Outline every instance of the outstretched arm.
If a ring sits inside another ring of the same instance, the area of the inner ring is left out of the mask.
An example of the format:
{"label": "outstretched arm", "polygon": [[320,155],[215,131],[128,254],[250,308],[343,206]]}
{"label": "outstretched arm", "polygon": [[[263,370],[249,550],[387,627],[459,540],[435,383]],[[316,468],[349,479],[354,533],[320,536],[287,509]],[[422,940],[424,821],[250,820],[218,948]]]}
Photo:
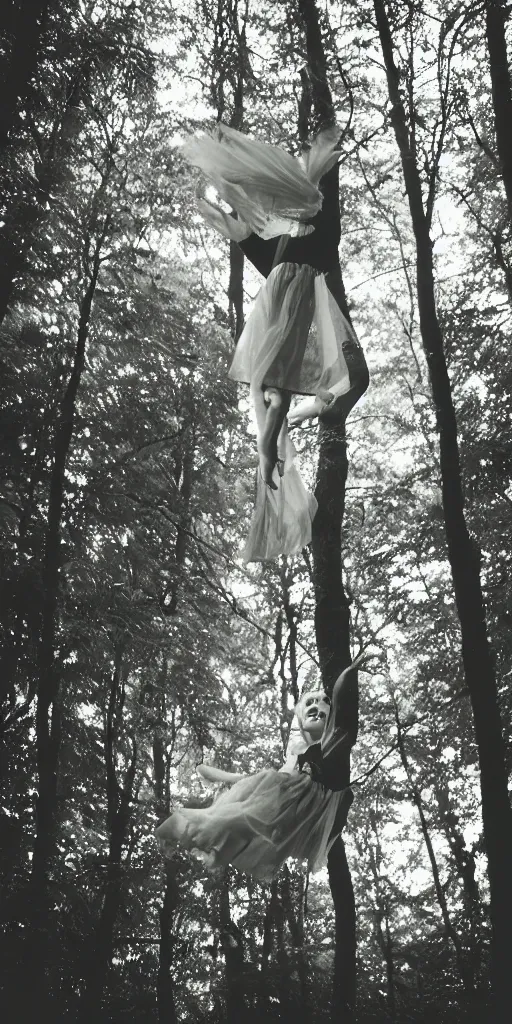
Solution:
{"label": "outstretched arm", "polygon": [[360,656],[340,674],[333,687],[331,712],[321,743],[323,770],[326,785],[335,791],[345,788],[349,784],[350,774],[350,752],[356,741],[358,729],[358,669],[366,659]]}
{"label": "outstretched arm", "polygon": [[212,782],[235,782],[240,780],[245,777],[243,774],[228,772],[211,766],[200,764],[197,767],[197,772],[206,780]]}
{"label": "outstretched arm", "polygon": [[350,747],[355,744],[358,732],[358,708],[359,702],[358,679],[358,670],[367,660],[364,655],[359,655],[339,676],[333,687],[332,700],[334,727],[343,731],[350,740]]}

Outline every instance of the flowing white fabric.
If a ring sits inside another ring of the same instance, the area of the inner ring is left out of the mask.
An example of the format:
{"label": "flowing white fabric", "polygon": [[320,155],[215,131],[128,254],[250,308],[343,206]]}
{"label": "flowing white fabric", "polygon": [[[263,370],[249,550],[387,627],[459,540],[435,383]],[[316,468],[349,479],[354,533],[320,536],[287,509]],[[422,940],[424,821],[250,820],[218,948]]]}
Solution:
{"label": "flowing white fabric", "polygon": [[[310,267],[284,263],[275,267],[262,287],[240,338],[229,373],[234,379],[249,382],[259,433],[263,432],[266,413],[263,388],[274,387],[298,393],[317,394],[327,402],[350,390],[351,380],[345,354],[346,347],[352,345],[355,335],[328,289],[323,276]],[[267,488],[257,471],[255,505],[248,538],[243,555],[245,562],[271,559],[280,554],[294,555],[310,543],[313,520],[318,503],[305,486],[295,463],[295,450],[284,424],[278,446],[282,475],[275,468],[273,478],[277,490]]]}
{"label": "flowing white fabric", "polygon": [[267,769],[238,781],[228,790],[221,793],[210,807],[199,809],[184,808],[176,811],[156,829],[157,839],[164,855],[171,855],[177,843],[192,852],[212,868],[232,865],[260,880],[270,881],[288,857],[307,861],[310,871],[319,870],[325,863],[329,845],[329,839],[344,792],[335,793],[315,782],[305,773],[288,773]]}
{"label": "flowing white fabric", "polygon": [[318,507],[316,500],[305,486],[295,462],[295,449],[288,435],[286,422],[281,431],[278,448],[282,476],[276,466],[273,475],[276,491],[265,485],[258,468],[256,472],[256,498],[247,540],[243,552],[244,563],[270,560],[282,554],[291,556],[297,554],[311,542],[312,523]]}
{"label": "flowing white fabric", "polygon": [[199,167],[216,188],[220,198],[232,206],[251,229],[263,238],[270,238],[285,234],[295,235],[307,232],[302,222],[311,218],[321,209],[322,195],[318,187],[319,179],[333,166],[340,154],[335,147],[339,132],[333,129],[320,133],[310,149],[301,161],[281,148],[249,138],[243,133],[219,123],[211,134],[191,137],[181,149],[185,157],[191,164]]}
{"label": "flowing white fabric", "polygon": [[256,400],[256,389],[263,384],[297,393],[316,395],[329,392],[329,396],[346,393],[352,385],[346,354],[354,348],[361,350],[354,331],[327,287],[324,275],[307,265],[280,263],[272,271],[260,289],[237,346],[229,373],[234,380],[251,384],[252,395]]}
{"label": "flowing white fabric", "polygon": [[308,150],[303,153],[301,159],[306,175],[313,185],[318,185],[323,176],[331,169],[341,156],[341,152],[337,147],[341,133],[339,127],[335,125],[318,133]]}

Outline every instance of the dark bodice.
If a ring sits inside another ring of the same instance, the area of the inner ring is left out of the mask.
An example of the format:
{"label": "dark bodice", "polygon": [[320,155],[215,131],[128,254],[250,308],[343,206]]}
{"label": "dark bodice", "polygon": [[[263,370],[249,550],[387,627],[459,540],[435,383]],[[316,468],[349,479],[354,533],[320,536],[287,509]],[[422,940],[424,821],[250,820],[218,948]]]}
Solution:
{"label": "dark bodice", "polygon": [[314,781],[328,788],[325,781],[324,776],[321,747],[320,741],[310,745],[304,753],[298,755],[298,765],[300,771],[309,769],[309,773]]}
{"label": "dark bodice", "polygon": [[333,750],[329,755],[322,751],[321,742],[309,746],[305,753],[298,756],[298,764],[301,771],[307,766],[313,781],[334,792],[344,791],[337,810],[330,836],[331,839],[340,834],[346,823],[349,809],[353,801],[353,794],[349,786],[349,764],[343,756],[340,761],[340,755],[343,745],[340,741],[338,748],[338,757],[333,757]]}
{"label": "dark bodice", "polygon": [[307,222],[314,227],[314,232],[300,237],[289,237],[285,245],[280,251],[276,261],[276,254],[280,240],[276,238],[265,240],[253,233],[245,240],[240,243],[243,252],[264,277],[268,277],[274,265],[286,262],[302,265],[306,264],[323,273],[327,273],[335,269],[338,263],[338,249],[341,237],[339,198],[338,168],[336,164],[320,181],[319,186],[324,198],[321,210]]}

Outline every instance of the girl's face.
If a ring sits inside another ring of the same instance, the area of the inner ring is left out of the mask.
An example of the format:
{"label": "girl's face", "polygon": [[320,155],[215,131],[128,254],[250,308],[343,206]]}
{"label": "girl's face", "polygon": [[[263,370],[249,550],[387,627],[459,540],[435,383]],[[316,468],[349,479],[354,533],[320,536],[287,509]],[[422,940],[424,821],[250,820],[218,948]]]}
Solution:
{"label": "girl's face", "polygon": [[314,742],[318,741],[321,737],[323,733],[330,708],[330,701],[323,692],[322,690],[308,692],[303,695],[299,703],[299,715],[300,723],[304,732],[308,734]]}

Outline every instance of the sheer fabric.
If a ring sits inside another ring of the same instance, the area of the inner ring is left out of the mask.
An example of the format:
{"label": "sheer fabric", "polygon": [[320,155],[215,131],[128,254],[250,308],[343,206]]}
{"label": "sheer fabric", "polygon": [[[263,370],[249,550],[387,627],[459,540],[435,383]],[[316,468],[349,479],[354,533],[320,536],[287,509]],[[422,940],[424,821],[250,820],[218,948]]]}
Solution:
{"label": "sheer fabric", "polygon": [[318,871],[326,861],[332,830],[344,792],[333,793],[314,781],[305,773],[286,773],[268,769],[242,779],[228,790],[220,794],[211,807],[203,809],[179,809],[157,829],[157,838],[164,856],[172,853],[176,843],[195,854],[211,868],[222,867],[230,864],[260,880],[270,881],[288,857],[307,861],[310,871]]}
{"label": "sheer fabric", "polygon": [[360,347],[355,333],[327,287],[324,276],[309,266],[290,263],[282,263],[275,267],[261,288],[238,343],[229,373],[236,381],[250,383],[253,397],[258,387],[277,387],[297,394],[320,395],[328,399],[347,392],[352,385],[347,358],[351,349]]}
{"label": "sheer fabric", "polygon": [[[318,506],[315,498],[305,486],[295,462],[295,449],[289,437],[286,422],[281,431],[278,447],[282,477],[277,467],[273,474],[273,481],[276,485],[276,490],[267,487],[257,469],[256,474],[256,497],[248,536],[243,552],[243,562],[271,560],[281,554],[295,555],[311,542],[312,523]],[[255,405],[263,402],[259,393]]]}
{"label": "sheer fabric", "polygon": [[305,165],[282,149],[250,138],[238,131],[220,123],[211,134],[190,138],[181,150],[188,161],[199,168],[215,186],[220,197],[237,211],[240,217],[262,238],[270,238],[285,234],[304,233],[304,222],[315,215],[322,206],[322,194],[318,187],[319,179],[337,160],[339,153],[335,148],[336,132],[323,132],[309,152]]}
{"label": "sheer fabric", "polygon": [[[268,387],[275,387],[297,393],[318,394],[328,402],[351,389],[352,382],[345,352],[354,345],[354,332],[327,288],[324,276],[308,266],[285,263],[276,266],[262,287],[238,344],[229,374],[236,380],[249,383],[259,432],[263,431],[266,412],[263,391]],[[317,507],[316,500],[305,486],[295,463],[295,450],[284,423],[278,445],[281,472],[276,468],[273,475],[276,491],[267,487],[257,471],[255,507],[243,556],[246,562],[271,559],[280,554],[294,555],[311,542],[312,524]]]}
{"label": "sheer fabric", "polygon": [[[324,274],[336,264],[340,230],[337,174],[334,168],[339,156],[336,144],[339,133],[336,127],[321,132],[301,161],[279,148],[252,139],[220,123],[213,134],[191,138],[182,149],[188,161],[200,167],[216,188],[220,197],[231,205],[251,232],[247,239],[242,239],[240,221],[233,220],[233,230],[226,214],[202,204],[201,208],[210,224],[238,241],[254,263],[268,264],[267,275],[238,343],[230,370],[231,378],[249,384],[261,437],[266,415],[263,391],[270,387],[298,394],[318,396],[326,405],[353,389],[356,376],[365,364],[355,333],[327,287]],[[309,544],[317,502],[304,485],[295,461],[295,451],[284,425],[279,441],[279,466],[274,471],[275,492],[265,484],[257,472],[255,506],[243,557],[246,562],[271,559],[280,554],[293,555]],[[286,245],[278,246],[277,236],[293,235]],[[295,253],[298,262],[292,262],[286,252]]]}

